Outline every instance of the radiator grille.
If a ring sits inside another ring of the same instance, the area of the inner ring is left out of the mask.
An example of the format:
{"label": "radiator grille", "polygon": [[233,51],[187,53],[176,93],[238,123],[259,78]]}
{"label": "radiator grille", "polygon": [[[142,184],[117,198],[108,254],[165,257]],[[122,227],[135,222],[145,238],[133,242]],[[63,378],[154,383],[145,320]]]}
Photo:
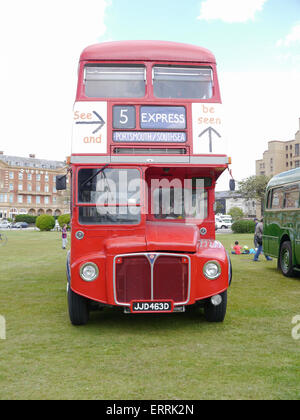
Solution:
{"label": "radiator grille", "polygon": [[184,255],[178,255],[158,253],[142,254],[122,255],[115,257],[114,264],[114,286],[116,303],[120,304],[129,305],[132,300],[163,300],[168,299],[173,300],[175,304],[180,304],[187,303],[189,296],[190,272],[190,258]]}

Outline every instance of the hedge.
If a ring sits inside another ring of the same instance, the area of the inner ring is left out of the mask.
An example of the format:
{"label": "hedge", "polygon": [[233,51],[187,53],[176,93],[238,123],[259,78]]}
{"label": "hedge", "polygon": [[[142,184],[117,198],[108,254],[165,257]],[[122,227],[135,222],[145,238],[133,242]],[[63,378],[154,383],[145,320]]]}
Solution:
{"label": "hedge", "polygon": [[239,220],[234,223],[233,223],[231,228],[234,233],[253,233],[254,235],[255,229],[255,222],[252,220]]}
{"label": "hedge", "polygon": [[44,214],[37,217],[36,222],[36,226],[42,231],[49,231],[53,229],[55,225],[55,218],[52,216]]}
{"label": "hedge", "polygon": [[25,222],[29,224],[35,224],[37,217],[37,216],[26,214],[15,215],[15,222]]}

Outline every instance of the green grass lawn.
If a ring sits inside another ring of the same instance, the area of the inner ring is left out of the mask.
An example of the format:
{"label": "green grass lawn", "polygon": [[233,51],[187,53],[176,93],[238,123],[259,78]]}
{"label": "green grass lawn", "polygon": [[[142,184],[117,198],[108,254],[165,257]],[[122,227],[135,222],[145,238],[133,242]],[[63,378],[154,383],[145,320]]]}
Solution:
{"label": "green grass lawn", "polygon": [[[7,244],[0,247],[0,315],[5,316],[7,329],[6,340],[0,340],[0,399],[180,399],[300,399],[300,341],[292,338],[292,318],[300,313],[300,278],[290,279],[283,277],[276,269],[277,261],[266,262],[262,255],[259,263],[252,262],[250,256],[232,256],[234,276],[232,285],[229,291],[227,316],[222,324],[211,324],[206,322],[202,314],[192,313],[160,315],[125,315],[121,312],[109,309],[91,314],[91,320],[87,326],[75,327],[70,324],[67,311],[65,265],[66,252],[61,249],[60,234],[30,231],[14,232],[6,232],[8,239]],[[237,239],[244,245],[252,246],[252,235],[218,235],[218,239],[230,250],[230,245]]]}

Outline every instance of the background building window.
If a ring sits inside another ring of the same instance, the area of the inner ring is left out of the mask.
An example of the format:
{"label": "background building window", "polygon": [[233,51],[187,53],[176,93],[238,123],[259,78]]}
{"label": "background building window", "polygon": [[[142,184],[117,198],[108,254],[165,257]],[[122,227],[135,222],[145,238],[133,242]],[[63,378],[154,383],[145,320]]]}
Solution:
{"label": "background building window", "polygon": [[7,194],[0,194],[0,202],[2,203],[6,203],[7,201]]}

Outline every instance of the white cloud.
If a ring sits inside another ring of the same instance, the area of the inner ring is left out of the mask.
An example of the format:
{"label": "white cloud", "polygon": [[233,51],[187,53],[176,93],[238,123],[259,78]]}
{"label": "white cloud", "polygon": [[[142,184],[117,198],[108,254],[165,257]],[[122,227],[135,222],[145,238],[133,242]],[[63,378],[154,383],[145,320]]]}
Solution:
{"label": "white cloud", "polygon": [[287,36],[277,41],[276,45],[279,47],[283,46],[284,47],[288,47],[295,43],[300,43],[300,22],[292,27],[290,33],[286,35]]}
{"label": "white cloud", "polygon": [[255,18],[255,14],[263,9],[263,7],[267,0],[206,0],[201,3],[200,15],[199,15],[198,19],[209,20],[220,20],[227,23],[242,23]]}
{"label": "white cloud", "polygon": [[106,0],[63,0],[42,1],[38,0],[14,0],[1,6],[1,23],[0,27],[1,55],[0,77],[2,81],[0,110],[1,114],[0,137],[0,149],[7,154],[27,155],[34,152],[39,158],[63,159],[70,154],[71,122],[72,108],[76,93],[77,69],[80,52],[88,45],[99,42],[100,37],[106,34],[105,14],[110,3]]}
{"label": "white cloud", "polygon": [[[256,72],[220,72],[219,76],[221,92],[225,113],[226,133],[228,138],[229,148],[228,152],[232,159],[232,167],[234,179],[239,180],[255,174],[255,160],[261,159],[264,151],[268,148],[268,142],[274,140],[286,141],[294,139],[296,131],[299,130],[300,106],[300,75],[299,71],[290,71]],[[228,189],[228,175],[224,174],[218,183],[218,190]]]}

